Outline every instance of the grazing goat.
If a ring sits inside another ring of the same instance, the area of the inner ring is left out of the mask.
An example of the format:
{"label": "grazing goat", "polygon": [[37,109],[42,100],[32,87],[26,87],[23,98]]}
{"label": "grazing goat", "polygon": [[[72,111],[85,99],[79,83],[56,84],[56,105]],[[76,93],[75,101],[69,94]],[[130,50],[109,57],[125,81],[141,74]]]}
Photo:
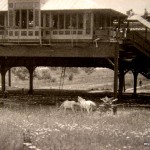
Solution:
{"label": "grazing goat", "polygon": [[86,100],[79,96],[78,97],[78,102],[79,102],[81,107],[81,111],[83,111],[83,108],[84,110],[85,108],[88,113],[93,110],[93,107],[96,107],[96,103],[94,103],[94,102],[90,100]]}
{"label": "grazing goat", "polygon": [[79,106],[80,108],[80,104],[79,103],[74,101],[69,101],[67,100],[63,102],[59,108],[59,109],[63,108],[65,113],[67,109],[71,109],[75,114],[75,106]]}

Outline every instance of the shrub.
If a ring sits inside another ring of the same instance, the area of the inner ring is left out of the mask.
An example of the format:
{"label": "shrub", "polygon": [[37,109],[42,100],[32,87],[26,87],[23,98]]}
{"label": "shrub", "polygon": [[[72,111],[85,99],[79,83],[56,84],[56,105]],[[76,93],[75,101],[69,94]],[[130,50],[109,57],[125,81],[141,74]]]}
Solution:
{"label": "shrub", "polygon": [[43,79],[51,79],[50,71],[48,70],[44,70],[43,69],[42,74]]}
{"label": "shrub", "polygon": [[85,68],[83,69],[85,72],[86,73],[89,75],[93,73],[94,72],[94,68]]}
{"label": "shrub", "polygon": [[74,76],[72,75],[74,74],[70,74],[69,77],[69,81],[72,81]]}
{"label": "shrub", "polygon": [[29,72],[28,72],[27,68],[23,67],[16,67],[12,69],[12,73],[13,73],[17,76],[18,76],[19,79],[24,80],[28,80],[29,76]]}
{"label": "shrub", "polygon": [[51,81],[51,82],[55,83],[57,81],[56,78],[52,78]]}

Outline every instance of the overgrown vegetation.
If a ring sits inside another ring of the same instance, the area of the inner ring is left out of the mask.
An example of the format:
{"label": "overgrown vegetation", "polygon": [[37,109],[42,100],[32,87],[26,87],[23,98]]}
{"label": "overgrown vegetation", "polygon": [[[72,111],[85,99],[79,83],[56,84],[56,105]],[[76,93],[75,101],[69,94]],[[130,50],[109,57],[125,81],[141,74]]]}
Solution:
{"label": "overgrown vegetation", "polygon": [[126,110],[119,109],[118,115],[114,115],[105,113],[103,114],[96,112],[89,114],[77,112],[76,114],[69,112],[65,114],[55,108],[49,107],[37,107],[32,108],[20,109],[7,109],[1,108],[0,111],[0,150],[21,150],[23,142],[23,133],[28,133],[30,137],[32,143],[39,148],[43,150],[57,150],[55,149],[64,150],[111,150],[109,149],[115,150],[124,149],[139,150],[143,149],[144,150],[148,149],[150,147],[144,146],[144,142],[149,142],[150,138],[150,119],[149,117],[150,113],[148,110],[134,109],[124,109]]}
{"label": "overgrown vegetation", "polygon": [[[40,80],[45,79],[53,80],[54,82],[54,77],[52,77],[52,75],[53,73],[51,72],[59,73],[57,72],[61,73],[61,68],[59,67],[46,67],[44,68],[39,68],[35,69],[34,73],[34,77]],[[86,74],[90,74],[94,72],[94,68],[83,68],[71,67],[72,68],[67,67],[66,72],[66,73],[65,77],[69,79],[69,80],[73,80],[74,73],[75,74],[79,74],[80,70],[83,70]],[[17,68],[12,68],[12,73],[17,76],[18,76],[19,79],[23,80],[27,80],[29,78],[29,74],[27,68],[23,67],[15,67]]]}
{"label": "overgrown vegetation", "polygon": [[12,73],[18,77],[19,79],[23,80],[27,80],[29,77],[29,73],[27,69],[28,68],[22,67],[16,67],[11,69]]}
{"label": "overgrown vegetation", "polygon": [[[113,91],[113,88],[114,74],[113,70],[100,68],[79,68],[73,67],[71,68],[67,67],[64,79],[64,84],[63,88],[66,89],[71,89],[88,90],[109,91]],[[37,89],[41,88],[45,88],[49,89],[54,88],[56,89],[59,88],[61,74],[62,72],[62,68],[60,67],[51,67],[41,68],[39,67],[35,69],[34,76],[34,88]],[[22,67],[20,68],[12,68],[12,87],[23,88],[28,88],[29,86],[29,74],[27,69]],[[125,89],[130,89],[130,92],[132,92],[133,84],[133,75],[131,71],[126,74],[125,79]],[[147,85],[139,88],[138,89],[139,92],[146,90],[148,92],[150,92],[148,84],[150,84],[149,80],[144,77],[140,74],[139,74],[138,78],[138,82],[141,78],[143,85]],[[6,85],[7,83],[7,78],[8,76],[6,74]],[[139,82],[138,85],[139,87]]]}

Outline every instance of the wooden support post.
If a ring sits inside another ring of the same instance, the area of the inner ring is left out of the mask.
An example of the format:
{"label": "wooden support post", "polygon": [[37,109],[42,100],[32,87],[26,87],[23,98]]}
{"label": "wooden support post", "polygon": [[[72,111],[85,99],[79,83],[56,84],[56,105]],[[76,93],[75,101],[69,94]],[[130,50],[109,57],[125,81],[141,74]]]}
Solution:
{"label": "wooden support post", "polygon": [[121,99],[123,91],[124,83],[124,71],[121,67],[121,69],[119,69],[119,99]]}
{"label": "wooden support post", "polygon": [[136,95],[137,93],[137,82],[138,72],[137,71],[133,71],[134,83],[134,88],[133,95]]}
{"label": "wooden support post", "polygon": [[11,88],[11,69],[9,69],[8,72],[8,84]]}
{"label": "wooden support post", "polygon": [[117,42],[116,44],[115,55],[114,62],[115,66],[114,67],[114,99],[117,98],[118,82],[118,64],[119,50],[119,46]]}
{"label": "wooden support post", "polygon": [[124,77],[123,86],[123,91],[125,92],[126,91],[125,80],[125,75],[124,73]]}
{"label": "wooden support post", "polygon": [[34,67],[27,67],[27,68],[29,72],[29,89],[28,93],[31,94],[33,94],[33,77]]}
{"label": "wooden support post", "polygon": [[6,73],[2,71],[1,72],[1,78],[2,76],[1,80],[2,90],[2,92],[5,92],[6,88],[5,81],[5,75]]}
{"label": "wooden support post", "polygon": [[7,71],[5,67],[1,66],[1,78],[2,92],[4,93],[6,89],[5,79],[6,71]]}

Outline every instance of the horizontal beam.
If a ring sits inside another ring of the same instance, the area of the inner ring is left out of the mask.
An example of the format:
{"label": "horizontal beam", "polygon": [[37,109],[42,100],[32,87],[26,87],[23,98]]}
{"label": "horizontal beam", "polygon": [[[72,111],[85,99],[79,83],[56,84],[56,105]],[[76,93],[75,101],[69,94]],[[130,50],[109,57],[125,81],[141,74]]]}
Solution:
{"label": "horizontal beam", "polygon": [[95,43],[77,43],[73,48],[71,43],[59,43],[47,46],[33,45],[0,45],[0,58],[1,56],[4,57],[51,57],[71,57],[90,58],[88,57],[97,58],[102,58],[106,57],[113,58],[114,56],[115,51],[115,47],[116,43],[112,43],[107,42],[103,43],[98,43],[98,47],[96,47]]}
{"label": "horizontal beam", "polygon": [[106,58],[86,58],[70,57],[72,58],[65,57],[61,58],[63,57],[48,58],[50,57],[43,58],[45,57],[35,57],[30,58],[24,57],[8,57],[4,59],[5,58],[0,57],[0,66],[3,63],[5,63],[5,67],[6,66],[10,68],[13,67],[17,67],[21,66],[28,67],[29,65],[35,67],[42,66],[59,67],[104,67],[108,68],[113,69],[112,63],[111,65]]}

